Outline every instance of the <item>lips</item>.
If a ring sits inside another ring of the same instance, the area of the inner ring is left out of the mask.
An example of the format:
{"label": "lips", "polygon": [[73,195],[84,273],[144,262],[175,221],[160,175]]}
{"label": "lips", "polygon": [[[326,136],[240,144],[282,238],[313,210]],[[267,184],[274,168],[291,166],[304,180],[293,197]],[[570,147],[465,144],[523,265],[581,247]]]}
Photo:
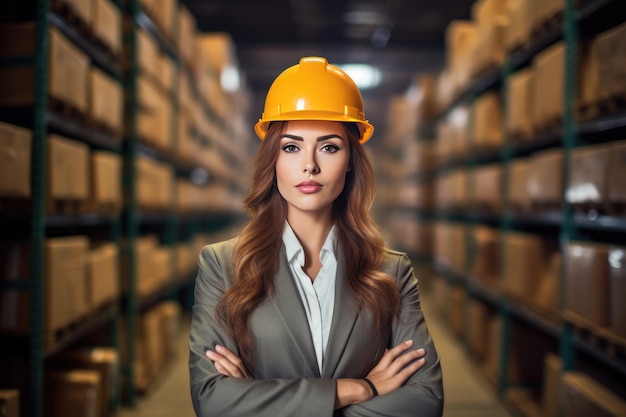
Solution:
{"label": "lips", "polygon": [[303,181],[296,186],[299,190],[300,191],[306,194],[314,193],[320,191],[323,185],[315,181],[309,180],[306,181]]}

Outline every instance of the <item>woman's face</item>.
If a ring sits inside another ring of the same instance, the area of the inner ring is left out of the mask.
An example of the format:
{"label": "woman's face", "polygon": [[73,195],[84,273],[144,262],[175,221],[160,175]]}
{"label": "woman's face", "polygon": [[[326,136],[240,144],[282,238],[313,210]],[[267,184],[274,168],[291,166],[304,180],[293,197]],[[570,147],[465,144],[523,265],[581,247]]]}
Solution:
{"label": "woman's face", "polygon": [[346,175],[350,168],[350,144],[344,128],[340,122],[324,121],[289,121],[284,132],[280,138],[279,148],[279,155],[276,162],[276,171],[278,190],[288,205],[288,217],[298,213],[325,214],[330,215],[333,202],[341,193],[345,185]]}

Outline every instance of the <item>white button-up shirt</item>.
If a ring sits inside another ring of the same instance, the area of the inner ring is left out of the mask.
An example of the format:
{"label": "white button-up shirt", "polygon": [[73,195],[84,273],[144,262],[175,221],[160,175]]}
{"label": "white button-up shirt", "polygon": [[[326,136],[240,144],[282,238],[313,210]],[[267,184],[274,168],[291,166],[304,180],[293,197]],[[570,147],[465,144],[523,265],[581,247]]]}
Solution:
{"label": "white button-up shirt", "polygon": [[317,276],[312,280],[302,269],[305,263],[305,255],[301,244],[289,224],[286,221],[282,238],[285,245],[288,262],[305,309],[314,346],[317,357],[318,366],[321,374],[333,315],[335,296],[335,288],[337,265],[336,255],[335,226],[332,227],[324,243],[320,253],[320,259],[322,266]]}

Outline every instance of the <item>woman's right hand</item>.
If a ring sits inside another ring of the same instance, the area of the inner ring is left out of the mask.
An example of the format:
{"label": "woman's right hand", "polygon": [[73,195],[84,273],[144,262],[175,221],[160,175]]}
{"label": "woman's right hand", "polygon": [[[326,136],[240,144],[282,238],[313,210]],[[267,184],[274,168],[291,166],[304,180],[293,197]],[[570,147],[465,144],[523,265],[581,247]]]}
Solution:
{"label": "woman's right hand", "polygon": [[408,340],[386,351],[378,363],[369,373],[366,377],[374,384],[379,395],[383,395],[393,391],[401,386],[416,372],[425,364],[425,349],[419,349],[407,352],[413,345],[413,340]]}

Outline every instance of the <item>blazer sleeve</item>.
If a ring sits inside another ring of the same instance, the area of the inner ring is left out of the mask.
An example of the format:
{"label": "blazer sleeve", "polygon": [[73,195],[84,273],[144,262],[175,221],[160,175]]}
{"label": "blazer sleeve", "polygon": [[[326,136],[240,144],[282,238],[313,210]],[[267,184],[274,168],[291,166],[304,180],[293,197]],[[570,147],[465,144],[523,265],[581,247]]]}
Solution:
{"label": "blazer sleeve", "polygon": [[[404,386],[388,394],[376,397],[366,402],[346,407],[338,411],[335,415],[350,417],[373,417],[377,416],[412,417],[440,417],[443,412],[443,384],[439,356],[429,333],[420,303],[418,283],[409,259],[405,254],[393,252],[397,258],[396,277],[401,296],[401,306],[399,316],[393,321],[391,338],[389,348],[409,339],[414,341],[414,349],[424,348],[426,352],[426,364],[408,380]],[[394,271],[387,271],[393,275]]]}
{"label": "blazer sleeve", "polygon": [[334,380],[314,378],[253,380],[223,376],[217,372],[211,360],[205,356],[206,350],[213,349],[216,344],[220,344],[238,354],[235,344],[216,320],[215,313],[216,305],[229,284],[232,271],[228,270],[232,261],[223,258],[232,258],[232,251],[225,257],[221,246],[206,246],[200,254],[198,274],[195,285],[195,302],[193,308],[189,342],[190,354],[189,361],[192,402],[198,417],[217,416],[260,416],[275,417],[280,415],[287,416],[318,417],[332,416],[336,394],[336,384]]}

